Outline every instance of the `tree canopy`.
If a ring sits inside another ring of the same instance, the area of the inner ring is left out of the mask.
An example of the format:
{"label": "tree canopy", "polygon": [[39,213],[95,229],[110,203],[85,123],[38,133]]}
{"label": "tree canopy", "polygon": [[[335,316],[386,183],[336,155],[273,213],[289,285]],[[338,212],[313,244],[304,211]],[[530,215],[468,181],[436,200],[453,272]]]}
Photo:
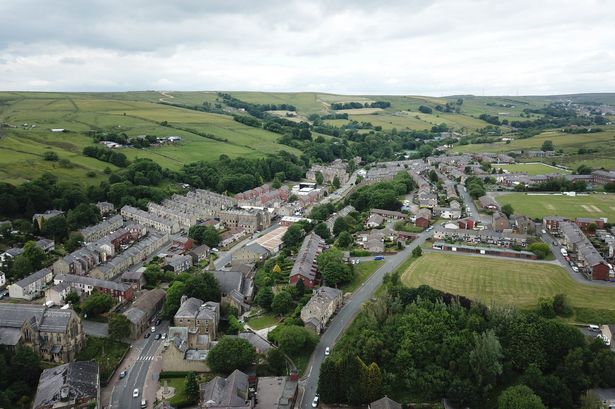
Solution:
{"label": "tree canopy", "polygon": [[256,356],[256,352],[253,346],[246,340],[242,338],[237,338],[225,336],[209,351],[207,358],[208,365],[213,372],[228,374],[237,369],[245,369],[251,365],[255,360]]}

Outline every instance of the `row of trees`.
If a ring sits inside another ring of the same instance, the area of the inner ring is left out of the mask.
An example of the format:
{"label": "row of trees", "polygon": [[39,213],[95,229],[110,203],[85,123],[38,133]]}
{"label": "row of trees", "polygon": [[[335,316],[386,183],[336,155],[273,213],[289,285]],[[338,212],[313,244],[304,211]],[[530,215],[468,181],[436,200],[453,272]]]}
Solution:
{"label": "row of trees", "polygon": [[107,162],[119,167],[124,167],[128,166],[129,162],[126,156],[122,153],[105,147],[99,146],[88,146],[83,148],[83,155],[95,158],[101,161]]}

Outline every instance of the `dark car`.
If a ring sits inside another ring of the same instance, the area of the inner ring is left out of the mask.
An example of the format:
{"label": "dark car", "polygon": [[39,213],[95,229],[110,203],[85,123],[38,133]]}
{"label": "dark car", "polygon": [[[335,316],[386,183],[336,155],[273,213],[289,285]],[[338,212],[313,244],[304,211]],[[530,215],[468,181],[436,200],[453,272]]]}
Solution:
{"label": "dark car", "polygon": [[158,318],[155,322],[156,327],[157,326],[161,324],[161,320],[159,319]]}
{"label": "dark car", "polygon": [[161,334],[159,333],[158,332],[155,336],[155,340],[159,340],[161,338]]}
{"label": "dark car", "polygon": [[146,332],[144,335],[145,340],[146,339],[150,337],[151,335],[151,333],[150,332]]}

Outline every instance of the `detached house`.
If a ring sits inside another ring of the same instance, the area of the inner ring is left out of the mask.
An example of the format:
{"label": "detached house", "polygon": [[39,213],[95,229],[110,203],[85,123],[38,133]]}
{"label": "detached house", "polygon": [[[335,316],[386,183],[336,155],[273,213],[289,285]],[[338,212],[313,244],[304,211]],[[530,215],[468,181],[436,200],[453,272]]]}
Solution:
{"label": "detached house", "polygon": [[312,296],[307,304],[302,308],[300,316],[306,327],[319,334],[325,327],[331,317],[342,304],[343,302],[343,298],[342,291],[337,289],[325,286],[317,289]]}

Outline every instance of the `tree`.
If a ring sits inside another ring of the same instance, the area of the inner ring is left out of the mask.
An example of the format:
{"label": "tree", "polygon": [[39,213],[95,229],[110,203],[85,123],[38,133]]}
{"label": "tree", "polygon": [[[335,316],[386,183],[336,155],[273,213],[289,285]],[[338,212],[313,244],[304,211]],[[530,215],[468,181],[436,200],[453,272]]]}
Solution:
{"label": "tree", "polygon": [[68,226],[66,218],[63,216],[55,216],[45,221],[42,227],[41,232],[42,235],[53,239],[57,242],[63,241],[68,235]]}
{"label": "tree", "polygon": [[501,207],[502,214],[503,213],[508,217],[510,217],[514,212],[514,210],[511,204],[506,204]]}
{"label": "tree", "polygon": [[281,376],[286,375],[286,371],[287,367],[286,362],[286,358],[282,352],[277,348],[270,348],[266,354],[267,366],[270,374],[277,376]]}
{"label": "tree", "polygon": [[10,270],[10,274],[11,278],[16,279],[20,279],[28,275],[34,271],[33,267],[29,259],[22,254],[14,258]]}
{"label": "tree", "polygon": [[550,140],[545,140],[542,145],[541,150],[544,151],[553,151],[555,150],[553,142]]}
{"label": "tree", "polygon": [[324,181],[324,177],[321,171],[317,171],[315,175],[315,179],[317,184],[320,185],[322,185]]}
{"label": "tree", "polygon": [[354,240],[351,234],[347,231],[343,231],[339,234],[338,238],[337,243],[339,247],[343,248],[347,248],[351,247],[354,241]]}
{"label": "tree", "polygon": [[39,378],[41,370],[40,369],[40,358],[30,347],[24,346],[17,346],[17,347],[12,358],[12,369],[11,376],[17,379],[19,379],[28,383],[32,383],[36,384]]}
{"label": "tree", "polygon": [[483,394],[486,394],[496,382],[496,378],[502,373],[503,367],[501,361],[503,357],[502,349],[500,343],[493,330],[488,330],[479,335],[474,334],[474,346],[470,353],[469,358],[478,386],[483,389]]}
{"label": "tree", "polygon": [[94,315],[98,315],[106,312],[110,310],[114,303],[113,297],[111,295],[94,291],[91,295],[86,298],[81,304],[81,308],[82,312],[90,316]]}
{"label": "tree", "polygon": [[508,388],[502,392],[498,398],[498,409],[546,409],[539,397],[528,387],[524,385],[517,385]]}
{"label": "tree", "polygon": [[64,301],[65,303],[69,303],[72,305],[77,305],[80,301],[80,296],[73,290],[72,290],[65,296]]}
{"label": "tree", "polygon": [[202,272],[190,276],[185,282],[185,290],[184,294],[188,297],[194,297],[202,300],[203,301],[220,301],[220,290],[218,282],[211,272]]}
{"label": "tree", "polygon": [[195,372],[190,372],[187,376],[185,382],[185,388],[186,394],[190,401],[193,403],[197,401],[199,396],[199,386]]}
{"label": "tree", "polygon": [[226,374],[230,373],[236,369],[242,370],[252,365],[256,357],[256,352],[253,346],[246,340],[242,338],[235,338],[224,336],[215,347],[210,350],[207,358],[207,362],[211,370],[214,372]]}
{"label": "tree", "polygon": [[293,249],[294,248],[298,248],[302,241],[303,237],[303,229],[300,224],[294,223],[287,230],[284,234],[282,240],[284,247]]}
{"label": "tree", "polygon": [[346,231],[349,229],[349,225],[345,217],[338,217],[335,221],[333,227],[333,233],[335,236],[339,235],[342,231]]}
{"label": "tree", "polygon": [[421,113],[427,114],[431,114],[433,112],[432,108],[424,105],[420,105],[419,108],[418,108]]}
{"label": "tree", "polygon": [[331,233],[328,227],[325,222],[320,222],[315,226],[314,231],[315,233],[325,240],[329,239],[331,235]]}
{"label": "tree", "polygon": [[86,226],[95,224],[100,221],[101,218],[99,209],[93,204],[81,203],[75,208],[68,211],[66,219],[70,229],[75,230]]}
{"label": "tree", "polygon": [[83,237],[81,233],[77,232],[71,232],[68,239],[64,244],[64,247],[67,252],[72,252],[78,249],[82,245],[83,241]]}
{"label": "tree", "polygon": [[372,402],[376,400],[382,396],[382,390],[383,384],[382,374],[380,369],[378,365],[373,361],[370,365],[363,368],[361,372],[362,376],[362,402]]}
{"label": "tree", "polygon": [[576,168],[576,174],[583,175],[588,175],[592,173],[593,169],[590,167],[584,164],[581,165]]}
{"label": "tree", "polygon": [[318,381],[318,389],[321,398],[324,403],[336,403],[342,401],[341,389],[339,383],[339,376],[337,364],[332,358],[327,358],[322,364],[320,370],[320,375]]}
{"label": "tree", "polygon": [[416,258],[420,257],[422,254],[422,250],[420,246],[416,246],[412,251],[412,256]]}
{"label": "tree", "polygon": [[290,356],[294,356],[301,353],[308,353],[312,351],[318,342],[318,338],[315,334],[304,327],[293,325],[279,325],[272,331],[268,335],[269,340],[277,344],[282,351]]}
{"label": "tree", "polygon": [[293,303],[292,295],[288,291],[284,290],[277,293],[273,298],[271,305],[271,310],[275,313],[281,315],[288,313],[292,309]]}
{"label": "tree", "polygon": [[271,287],[263,287],[259,289],[257,294],[255,298],[256,303],[262,308],[269,310],[271,309],[271,305],[274,297]]}
{"label": "tree", "polygon": [[606,192],[615,193],[615,182],[609,182],[604,185],[604,189]]}
{"label": "tree", "polygon": [[335,175],[332,181],[332,185],[335,189],[339,189],[341,187],[341,183],[339,177],[336,175]]}
{"label": "tree", "polygon": [[220,240],[220,236],[217,230],[212,226],[198,225],[190,227],[189,231],[188,236],[194,240],[197,245],[205,244],[210,247],[218,247]]}
{"label": "tree", "polygon": [[534,253],[538,258],[539,259],[544,259],[550,252],[550,248],[548,244],[543,242],[535,242],[537,243],[533,243],[528,246],[528,250]]}
{"label": "tree", "polygon": [[343,260],[343,254],[339,249],[333,248],[321,253],[317,258],[317,263],[320,273],[327,285],[336,286],[340,283],[350,281],[352,278],[352,270]]}
{"label": "tree", "polygon": [[130,322],[126,316],[122,314],[112,313],[109,318],[108,325],[109,336],[114,339],[119,341],[127,337],[130,333]]}
{"label": "tree", "polygon": [[48,161],[58,161],[59,159],[58,154],[52,151],[47,151],[43,153],[43,160]]}
{"label": "tree", "polygon": [[439,179],[437,173],[434,169],[431,169],[429,173],[429,178],[432,183],[436,183],[438,180]]}
{"label": "tree", "polygon": [[162,313],[164,317],[168,319],[172,319],[179,308],[182,295],[183,295],[186,289],[185,283],[181,281],[174,281],[167,291],[167,293]]}
{"label": "tree", "polygon": [[33,270],[39,270],[43,267],[43,263],[46,257],[45,252],[39,247],[38,247],[34,241],[29,241],[24,246],[22,255],[27,258],[30,262],[32,266]]}
{"label": "tree", "polygon": [[567,317],[572,315],[573,311],[572,307],[570,304],[566,295],[562,293],[554,295],[553,302],[553,309],[556,315],[561,316]]}

